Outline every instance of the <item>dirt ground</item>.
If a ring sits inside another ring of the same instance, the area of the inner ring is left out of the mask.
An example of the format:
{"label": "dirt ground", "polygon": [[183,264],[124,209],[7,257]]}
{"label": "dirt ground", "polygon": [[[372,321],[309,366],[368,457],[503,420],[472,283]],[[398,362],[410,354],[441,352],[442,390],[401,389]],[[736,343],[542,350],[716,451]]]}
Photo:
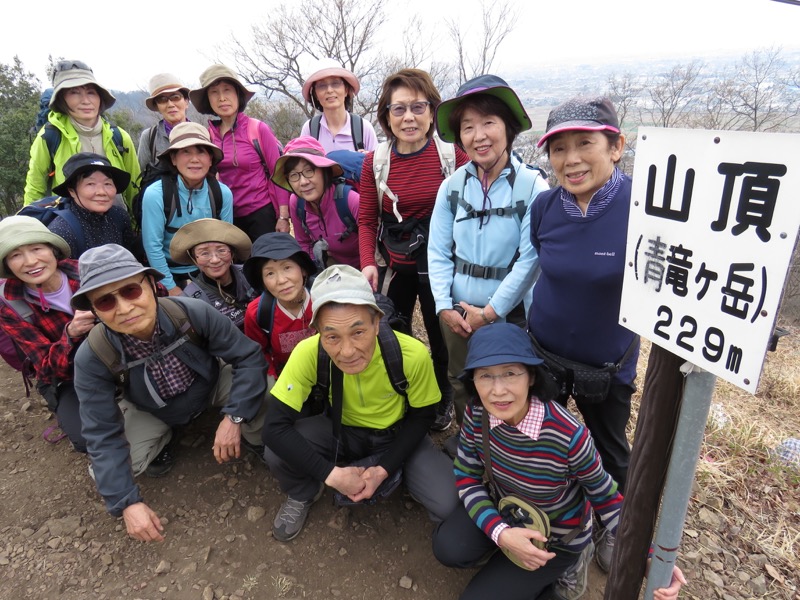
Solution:
{"label": "dirt ground", "polygon": [[[20,374],[0,363],[0,598],[137,599],[339,598],[356,600],[455,599],[473,573],[445,568],[436,562],[430,548],[431,527],[422,508],[400,493],[376,507],[336,509],[329,490],[313,509],[303,533],[291,543],[279,543],[271,537],[271,522],[283,498],[266,468],[251,455],[229,465],[217,466],[210,449],[218,417],[210,414],[196,421],[183,436],[176,468],[162,479],[139,479],[145,499],[166,524],[166,541],[148,545],[127,539],[122,521],[107,515],[88,475],[86,457],[70,451],[66,439],[55,445],[44,442],[40,434],[52,421],[36,397],[26,398]],[[690,581],[681,598],[738,600],[749,598],[798,599],[797,571],[762,554],[738,535],[735,516],[726,517],[722,498],[709,498],[701,491],[691,505],[681,563]],[[586,600],[602,600],[605,577],[593,563]],[[797,524],[797,487],[787,510]],[[778,586],[770,568],[781,578]],[[709,507],[718,507],[709,518]]]}

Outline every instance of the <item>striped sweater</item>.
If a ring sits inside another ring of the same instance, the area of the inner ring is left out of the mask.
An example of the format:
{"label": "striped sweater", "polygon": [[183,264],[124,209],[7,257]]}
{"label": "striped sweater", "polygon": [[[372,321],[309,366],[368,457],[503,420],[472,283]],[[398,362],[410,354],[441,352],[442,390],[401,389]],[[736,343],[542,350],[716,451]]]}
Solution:
{"label": "striped sweater", "polygon": [[[544,417],[539,435],[535,441],[515,428],[504,423],[490,430],[490,446],[494,478],[503,495],[515,495],[541,508],[550,518],[552,547],[576,553],[581,551],[591,539],[590,505],[594,509],[605,527],[616,533],[622,500],[616,483],[604,470],[588,430],[576,421],[566,409],[554,402],[545,402]],[[472,519],[489,537],[496,540],[499,530],[505,526],[483,483],[485,466],[481,423],[483,407],[479,404],[467,406],[459,442],[458,453],[454,466],[458,493]],[[586,528],[565,546],[558,541],[582,523],[587,523]],[[540,402],[534,397],[530,402]]]}

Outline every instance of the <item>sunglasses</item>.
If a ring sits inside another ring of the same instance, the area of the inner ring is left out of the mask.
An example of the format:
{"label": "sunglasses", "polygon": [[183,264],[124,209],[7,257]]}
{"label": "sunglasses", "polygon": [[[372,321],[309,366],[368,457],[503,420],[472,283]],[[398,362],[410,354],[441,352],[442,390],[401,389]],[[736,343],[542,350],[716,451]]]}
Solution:
{"label": "sunglasses", "polygon": [[81,61],[63,60],[56,63],[53,67],[51,76],[54,76],[58,73],[75,69],[84,70],[91,72],[94,72],[87,64]]}
{"label": "sunglasses", "polygon": [[312,166],[313,167],[307,167],[300,171],[293,171],[287,174],[286,177],[289,182],[295,183],[299,181],[302,175],[305,179],[310,180],[314,175],[316,171],[316,167]]}
{"label": "sunglasses", "polygon": [[428,101],[418,101],[410,104],[406,104],[396,103],[387,105],[387,108],[392,115],[396,117],[403,117],[408,109],[415,115],[420,115],[424,114],[427,108],[432,103]]}
{"label": "sunglasses", "polygon": [[128,301],[134,300],[140,297],[143,292],[143,288],[142,283],[146,280],[146,274],[139,283],[131,283],[124,286],[113,292],[104,295],[91,302],[95,310],[102,312],[107,312],[113,310],[117,305],[117,295]]}
{"label": "sunglasses", "polygon": [[184,97],[181,93],[176,92],[169,95],[161,95],[155,98],[155,103],[160,106],[165,105],[170,102],[176,104],[180,102]]}

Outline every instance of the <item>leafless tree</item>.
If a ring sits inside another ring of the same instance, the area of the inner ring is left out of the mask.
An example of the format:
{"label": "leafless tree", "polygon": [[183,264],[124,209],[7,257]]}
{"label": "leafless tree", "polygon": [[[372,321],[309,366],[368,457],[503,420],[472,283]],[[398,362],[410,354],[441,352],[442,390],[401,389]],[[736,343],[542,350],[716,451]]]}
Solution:
{"label": "leafless tree", "polygon": [[455,59],[459,85],[476,76],[490,72],[497,56],[497,52],[505,39],[513,29],[518,17],[518,10],[512,7],[509,1],[493,2],[489,0],[481,0],[481,30],[477,34],[463,27],[462,22],[453,19],[447,20],[447,29],[454,46],[456,55]]}
{"label": "leafless tree", "polygon": [[773,47],[766,49],[756,50],[744,56],[736,66],[728,96],[732,113],[741,119],[741,129],[752,131],[781,131],[800,114],[800,94],[788,75],[790,70],[781,56],[781,48]]}
{"label": "leafless tree", "polygon": [[281,96],[298,107],[310,118],[314,108],[306,104],[300,92],[306,73],[302,72],[301,65],[315,59],[333,58],[364,81],[381,72],[381,61],[375,46],[379,38],[378,33],[386,21],[381,0],[328,0],[324,2],[301,0],[298,4],[288,3],[280,6],[268,23],[253,26],[251,40],[232,39],[227,50],[233,57],[237,70],[248,83],[262,87],[268,99]]}
{"label": "leafless tree", "polygon": [[675,127],[687,124],[687,120],[694,107],[700,92],[698,85],[698,78],[703,67],[702,62],[694,61],[684,65],[676,65],[667,72],[649,78],[644,87],[645,93],[645,102],[641,113],[654,125],[661,127]]}

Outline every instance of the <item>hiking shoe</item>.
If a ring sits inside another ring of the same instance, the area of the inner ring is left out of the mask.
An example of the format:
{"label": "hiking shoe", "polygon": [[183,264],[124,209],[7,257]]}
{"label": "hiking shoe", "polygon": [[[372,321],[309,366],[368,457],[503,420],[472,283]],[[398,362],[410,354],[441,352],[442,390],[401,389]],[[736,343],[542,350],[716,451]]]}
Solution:
{"label": "hiking shoe", "polygon": [[324,483],[321,483],[319,490],[315,497],[311,500],[303,501],[296,500],[290,497],[282,504],[277,514],[273,523],[273,535],[276,540],[284,542],[292,540],[299,534],[302,529],[311,507],[322,495],[324,491]]}
{"label": "hiking shoe", "polygon": [[164,476],[173,468],[175,461],[175,457],[172,450],[173,446],[172,441],[166,445],[156,457],[149,463],[145,469],[144,474],[149,477],[154,478],[159,478]]}
{"label": "hiking shoe", "polygon": [[553,587],[553,593],[552,598],[559,600],[576,600],[584,595],[587,587],[588,577],[588,569],[594,550],[594,544],[590,541],[588,545],[582,551],[577,561],[562,574]]}
{"label": "hiking shoe", "polygon": [[436,411],[436,417],[434,422],[429,429],[432,431],[444,431],[450,428],[453,421],[453,402],[442,400],[437,404]]}
{"label": "hiking shoe", "polygon": [[603,572],[608,573],[610,570],[615,544],[616,536],[607,529],[603,529],[598,537],[596,544],[596,548],[595,559],[597,564]]}
{"label": "hiking shoe", "polygon": [[266,465],[265,455],[265,446],[262,444],[254,444],[242,437],[240,441],[242,447],[248,451],[255,455],[262,464]]}

